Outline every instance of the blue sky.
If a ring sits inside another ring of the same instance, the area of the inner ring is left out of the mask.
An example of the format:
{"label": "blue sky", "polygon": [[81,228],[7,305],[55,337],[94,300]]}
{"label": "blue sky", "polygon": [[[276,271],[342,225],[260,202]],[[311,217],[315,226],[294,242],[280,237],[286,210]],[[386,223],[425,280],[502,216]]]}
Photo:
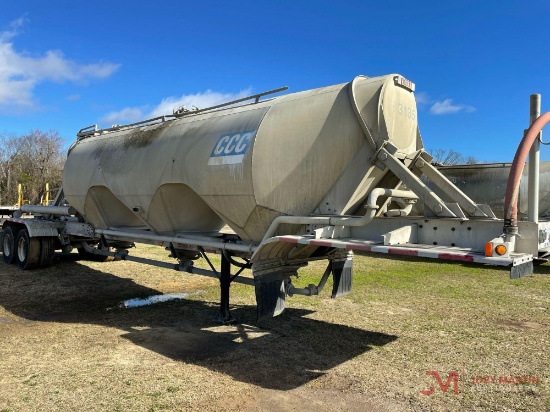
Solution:
{"label": "blue sky", "polygon": [[[372,76],[398,72],[416,84],[420,129],[427,149],[453,149],[483,161],[511,161],[528,121],[530,93],[541,93],[543,111],[550,110],[550,2],[540,1],[447,1],[273,1],[191,2],[166,0],[160,3],[116,1],[75,2],[52,0],[3,1],[0,10],[0,132],[21,134],[32,129],[57,129],[70,144],[79,128],[97,123],[107,126],[113,123],[131,122],[153,114],[170,113],[173,105],[196,103],[199,107],[287,85],[292,92],[350,81],[357,74]],[[550,148],[542,146],[541,159],[550,161]]]}

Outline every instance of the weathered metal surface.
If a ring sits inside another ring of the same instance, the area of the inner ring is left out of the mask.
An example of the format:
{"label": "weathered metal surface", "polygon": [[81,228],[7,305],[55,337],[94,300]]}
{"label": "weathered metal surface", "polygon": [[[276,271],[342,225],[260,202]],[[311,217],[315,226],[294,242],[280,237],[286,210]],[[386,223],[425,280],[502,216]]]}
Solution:
{"label": "weathered metal surface", "polygon": [[507,257],[486,257],[483,253],[476,249],[432,245],[426,244],[409,244],[407,243],[396,246],[389,246],[383,245],[379,242],[370,241],[360,238],[324,239],[316,240],[308,237],[288,235],[271,238],[269,241],[287,243],[297,245],[308,245],[312,244],[333,248],[344,249],[350,251],[359,251],[395,255],[421,257],[470,263],[474,263],[487,264],[499,266],[517,266],[525,263],[532,262],[532,255],[520,253],[511,254]]}
{"label": "weathered metal surface", "polygon": [[54,206],[32,205],[22,205],[20,208],[22,212],[26,213],[35,214],[47,214],[69,216],[73,215],[77,212],[70,206]]}
{"label": "weathered metal surface", "polygon": [[28,231],[29,237],[57,237],[60,229],[65,225],[61,222],[48,221],[37,219],[32,218],[28,219],[18,218],[9,218],[3,220],[2,225],[3,228],[10,224],[16,224],[21,225],[26,227]]}
{"label": "weathered metal surface", "polygon": [[[498,218],[502,219],[504,212],[504,197],[511,164],[507,163],[496,163],[494,164],[485,164],[442,166],[438,168],[453,184],[477,202],[488,204]],[[540,162],[539,185],[539,217],[550,217],[550,162]],[[522,176],[519,195],[518,220],[526,220],[528,216],[528,167],[526,167]],[[434,183],[423,177],[426,184],[443,198],[448,199]],[[423,213],[423,205],[419,202],[413,210],[414,214],[419,215]]]}
{"label": "weathered metal surface", "polygon": [[[396,74],[373,78],[359,77],[355,79],[352,97],[349,83],[292,94],[245,106],[191,115],[176,120],[138,128],[131,128],[82,139],[71,148],[63,175],[65,195],[69,203],[92,224],[99,229],[147,228],[160,235],[172,236],[177,233],[217,231],[227,224],[246,242],[259,243],[275,217],[282,215],[347,214],[355,212],[388,171],[379,169],[369,161],[375,153],[366,135],[365,129],[379,148],[386,141],[396,147],[400,158],[423,147],[417,128],[416,105],[412,91],[403,86]],[[357,104],[358,116],[352,104]]]}

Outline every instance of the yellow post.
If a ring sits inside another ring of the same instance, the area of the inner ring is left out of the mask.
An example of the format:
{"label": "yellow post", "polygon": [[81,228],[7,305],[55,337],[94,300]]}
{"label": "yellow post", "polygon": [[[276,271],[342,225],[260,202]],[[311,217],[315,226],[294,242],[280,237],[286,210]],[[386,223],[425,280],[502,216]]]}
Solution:
{"label": "yellow post", "polygon": [[44,198],[43,205],[46,206],[49,204],[49,183],[46,183],[46,190]]}
{"label": "yellow post", "polygon": [[18,184],[18,201],[16,206],[20,207],[23,203],[22,185],[23,184]]}

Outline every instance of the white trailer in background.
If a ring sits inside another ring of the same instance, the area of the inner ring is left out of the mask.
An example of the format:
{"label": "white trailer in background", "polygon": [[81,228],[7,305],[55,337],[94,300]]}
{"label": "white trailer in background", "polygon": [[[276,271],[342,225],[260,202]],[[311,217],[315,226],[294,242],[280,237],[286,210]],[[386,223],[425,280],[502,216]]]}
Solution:
{"label": "white trailer in background", "polygon": [[[513,278],[533,271],[533,258],[550,245],[546,223],[497,219],[489,206],[476,203],[449,181],[431,163],[432,158],[424,150],[417,123],[414,84],[397,74],[372,78],[359,76],[348,83],[262,100],[269,92],[214,107],[190,111],[182,108],[169,115],[134,124],[99,130],[95,127],[81,129],[69,151],[63,178],[63,187],[52,206],[22,206],[21,212],[34,213],[34,219],[12,218],[3,221],[3,258],[6,263],[16,262],[22,270],[50,265],[56,250],[77,247],[84,256],[130,260],[220,278],[221,293],[220,322],[233,321],[229,308],[229,288],[232,281],[254,285],[259,317],[277,315],[284,309],[286,297],[294,294],[317,295],[332,274],[334,298],[351,290],[353,250],[507,266]],[[163,245],[176,260],[173,265],[132,256],[129,251],[135,242]],[[315,260],[327,260],[327,267],[318,284],[298,288],[291,282],[300,268]],[[221,269],[215,269],[208,258],[209,252],[221,254]],[[420,198],[425,206],[421,216],[411,216],[412,206]],[[194,268],[193,260],[206,258],[212,270]],[[441,197],[427,184],[422,175],[442,193]],[[239,276],[246,269],[252,269],[252,278]],[[234,233],[220,230],[227,224]],[[235,106],[250,99],[252,103]]]}

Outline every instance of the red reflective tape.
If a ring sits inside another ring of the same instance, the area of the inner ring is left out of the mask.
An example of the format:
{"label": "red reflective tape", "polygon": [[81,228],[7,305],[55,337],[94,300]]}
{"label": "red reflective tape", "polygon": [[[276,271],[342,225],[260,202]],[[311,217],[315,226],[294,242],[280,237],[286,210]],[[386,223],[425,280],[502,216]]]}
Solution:
{"label": "red reflective tape", "polygon": [[348,243],[347,245],[346,243],[346,249],[349,250],[359,250],[366,251],[370,252],[372,248],[370,245],[364,245]]}
{"label": "red reflective tape", "polygon": [[474,256],[470,255],[463,255],[446,253],[442,253],[438,255],[438,259],[453,260],[457,261],[474,262]]}
{"label": "red reflective tape", "polygon": [[298,243],[298,238],[292,237],[282,236],[280,236],[278,237],[279,241],[280,241],[288,243]]}
{"label": "red reflective tape", "polygon": [[410,256],[418,256],[418,251],[416,250],[403,249],[399,249],[389,248],[388,250],[388,254],[392,254]]}
{"label": "red reflective tape", "polygon": [[315,246],[334,247],[332,244],[332,241],[315,240],[311,240],[309,243],[310,245]]}

